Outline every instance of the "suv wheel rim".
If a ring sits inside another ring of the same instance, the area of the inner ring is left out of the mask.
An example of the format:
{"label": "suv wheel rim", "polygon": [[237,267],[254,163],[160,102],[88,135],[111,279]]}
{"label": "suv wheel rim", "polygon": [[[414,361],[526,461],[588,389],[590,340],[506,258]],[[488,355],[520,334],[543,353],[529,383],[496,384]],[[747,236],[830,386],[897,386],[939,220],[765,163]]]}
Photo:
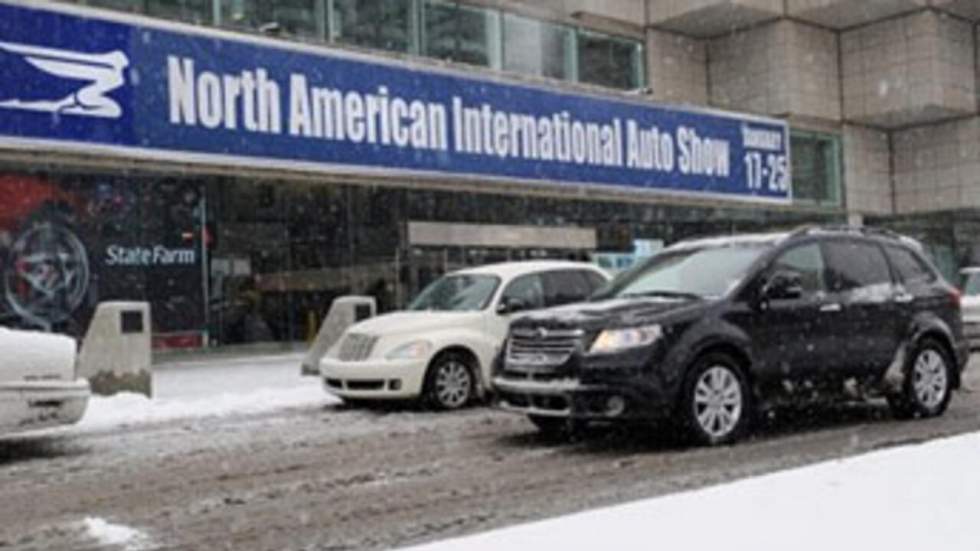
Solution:
{"label": "suv wheel rim", "polygon": [[743,400],[741,385],[733,372],[725,366],[713,366],[707,370],[700,376],[695,385],[694,403],[695,415],[700,426],[704,432],[713,437],[724,437],[735,429],[741,417]]}
{"label": "suv wheel rim", "polygon": [[462,406],[469,398],[471,382],[467,367],[460,362],[452,360],[441,365],[437,371],[435,384],[436,396],[442,405],[449,408],[456,408]]}
{"label": "suv wheel rim", "polygon": [[913,387],[917,398],[922,405],[929,409],[934,409],[942,403],[946,396],[948,380],[945,362],[941,354],[933,349],[926,349],[919,354],[914,365],[913,374]]}

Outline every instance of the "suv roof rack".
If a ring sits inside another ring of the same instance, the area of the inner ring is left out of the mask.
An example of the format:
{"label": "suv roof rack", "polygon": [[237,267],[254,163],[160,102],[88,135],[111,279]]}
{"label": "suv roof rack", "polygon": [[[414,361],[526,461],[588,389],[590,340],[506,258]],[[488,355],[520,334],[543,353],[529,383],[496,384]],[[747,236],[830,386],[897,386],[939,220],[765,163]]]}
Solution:
{"label": "suv roof rack", "polygon": [[842,225],[805,225],[791,232],[790,237],[796,237],[821,232],[846,233],[889,238],[889,239],[902,240],[908,239],[900,234],[888,229],[875,227]]}

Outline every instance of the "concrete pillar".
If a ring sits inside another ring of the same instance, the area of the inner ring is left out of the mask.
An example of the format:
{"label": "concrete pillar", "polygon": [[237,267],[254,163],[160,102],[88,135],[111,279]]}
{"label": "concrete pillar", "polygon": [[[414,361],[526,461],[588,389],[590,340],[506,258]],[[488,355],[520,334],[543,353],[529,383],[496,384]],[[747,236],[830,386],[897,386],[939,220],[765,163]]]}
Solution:
{"label": "concrete pillar", "polygon": [[78,374],[89,380],[93,393],[105,395],[126,391],[152,396],[151,358],[151,325],[149,304],[144,302],[102,302],[97,308],[83,341],[78,361]]}
{"label": "concrete pillar", "polygon": [[334,299],[328,314],[301,365],[301,375],[319,376],[319,363],[328,350],[339,338],[348,327],[358,322],[376,315],[377,309],[375,298],[364,296],[345,296]]}

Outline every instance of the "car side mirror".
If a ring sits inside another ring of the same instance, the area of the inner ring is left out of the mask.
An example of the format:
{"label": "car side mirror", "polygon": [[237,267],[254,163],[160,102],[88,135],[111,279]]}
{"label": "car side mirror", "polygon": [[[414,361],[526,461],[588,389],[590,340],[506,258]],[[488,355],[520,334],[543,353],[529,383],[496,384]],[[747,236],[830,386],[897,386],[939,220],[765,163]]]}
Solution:
{"label": "car side mirror", "polygon": [[768,280],[762,287],[761,298],[765,300],[783,300],[800,298],[803,294],[802,278],[800,274],[795,272],[782,270],[773,273]]}
{"label": "car side mirror", "polygon": [[505,315],[527,309],[527,304],[521,299],[514,297],[504,297],[497,306],[496,310],[499,315]]}

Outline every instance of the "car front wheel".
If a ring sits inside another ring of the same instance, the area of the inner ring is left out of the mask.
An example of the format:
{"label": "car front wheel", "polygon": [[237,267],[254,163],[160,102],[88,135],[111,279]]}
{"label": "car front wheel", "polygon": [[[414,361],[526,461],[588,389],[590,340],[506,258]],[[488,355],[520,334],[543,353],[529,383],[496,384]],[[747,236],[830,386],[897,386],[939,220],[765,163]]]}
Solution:
{"label": "car front wheel", "polygon": [[947,408],[951,397],[952,383],[952,363],[944,347],[936,340],[929,338],[922,341],[917,345],[906,368],[906,376],[901,392],[888,397],[889,404],[894,414],[899,418],[932,417],[941,415]]}
{"label": "car front wheel", "polygon": [[750,397],[746,380],[738,363],[725,353],[712,353],[704,356],[696,362],[685,386],[682,415],[689,432],[696,442],[703,445],[720,445],[734,442],[747,430],[750,416]]}
{"label": "car front wheel", "polygon": [[431,406],[441,410],[455,410],[465,406],[475,397],[475,381],[473,375],[473,368],[463,355],[455,353],[446,353],[437,357],[430,366],[427,374],[425,399]]}

